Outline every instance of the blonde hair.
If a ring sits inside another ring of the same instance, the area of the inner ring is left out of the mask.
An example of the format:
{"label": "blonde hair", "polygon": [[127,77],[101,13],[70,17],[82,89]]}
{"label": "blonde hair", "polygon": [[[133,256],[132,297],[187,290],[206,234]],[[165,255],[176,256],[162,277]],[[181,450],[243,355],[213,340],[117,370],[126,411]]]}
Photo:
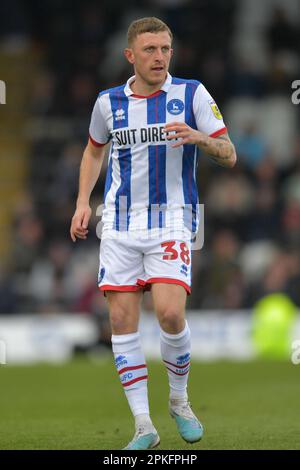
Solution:
{"label": "blonde hair", "polygon": [[141,19],[136,20],[131,23],[128,29],[127,35],[128,45],[131,46],[136,37],[141,34],[148,32],[153,33],[157,33],[165,31],[169,33],[172,42],[173,37],[172,33],[169,27],[161,20],[155,17],[146,17]]}

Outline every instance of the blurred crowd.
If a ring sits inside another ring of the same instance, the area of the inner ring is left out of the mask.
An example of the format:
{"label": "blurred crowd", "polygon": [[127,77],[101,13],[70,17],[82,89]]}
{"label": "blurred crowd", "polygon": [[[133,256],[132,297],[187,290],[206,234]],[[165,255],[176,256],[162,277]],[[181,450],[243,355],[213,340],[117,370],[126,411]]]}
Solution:
{"label": "blurred crowd", "polygon": [[[14,246],[8,270],[0,277],[0,312],[90,312],[100,315],[106,312],[105,300],[97,288],[97,277],[99,241],[95,234],[98,221],[96,209],[102,202],[106,167],[102,172],[92,198],[93,213],[88,240],[73,244],[69,236],[69,227],[74,211],[78,187],[79,165],[87,138],[91,111],[99,91],[125,82],[132,72],[122,54],[126,41],[126,31],[131,20],[146,16],[157,16],[167,22],[175,36],[172,75],[201,80],[219,104],[237,150],[238,164],[231,170],[221,168],[204,155],[200,156],[198,174],[200,202],[205,204],[205,247],[193,253],[193,290],[187,306],[194,309],[234,309],[251,308],[258,299],[270,292],[286,292],[300,307],[300,157],[299,108],[291,102],[291,82],[300,78],[300,12],[296,2],[289,0],[285,2],[246,0],[137,0],[124,3],[119,1],[74,1],[45,0],[41,2],[1,1],[0,39],[3,43],[18,39],[38,53],[41,58],[32,88],[30,103],[30,118],[27,131],[31,141],[31,153],[29,175],[26,191],[16,207],[14,219]],[[144,309],[152,310],[151,295],[145,294]]]}

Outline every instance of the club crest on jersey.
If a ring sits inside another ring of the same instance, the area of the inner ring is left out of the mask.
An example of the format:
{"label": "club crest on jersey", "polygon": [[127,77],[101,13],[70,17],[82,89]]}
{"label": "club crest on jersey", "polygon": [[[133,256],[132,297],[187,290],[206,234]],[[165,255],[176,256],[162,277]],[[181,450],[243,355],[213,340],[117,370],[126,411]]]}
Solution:
{"label": "club crest on jersey", "polygon": [[170,114],[174,115],[178,115],[182,113],[184,109],[184,102],[178,99],[171,99],[167,104],[167,109]]}
{"label": "club crest on jersey", "polygon": [[210,106],[212,110],[215,117],[220,120],[223,119],[222,115],[217,105],[214,100],[210,100],[209,103]]}
{"label": "club crest on jersey", "polygon": [[125,113],[124,109],[120,108],[115,111],[115,120],[118,121],[124,120],[126,119],[125,117]]}

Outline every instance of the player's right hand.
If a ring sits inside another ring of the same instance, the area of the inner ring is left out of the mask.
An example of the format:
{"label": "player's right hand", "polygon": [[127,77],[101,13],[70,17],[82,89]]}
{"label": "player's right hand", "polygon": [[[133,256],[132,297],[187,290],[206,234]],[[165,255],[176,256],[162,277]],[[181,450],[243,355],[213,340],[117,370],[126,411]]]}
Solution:
{"label": "player's right hand", "polygon": [[77,207],[71,222],[70,235],[73,242],[76,242],[76,238],[85,239],[87,238],[88,231],[87,229],[90,217],[92,212],[90,207],[87,203],[86,205],[81,205],[77,206]]}

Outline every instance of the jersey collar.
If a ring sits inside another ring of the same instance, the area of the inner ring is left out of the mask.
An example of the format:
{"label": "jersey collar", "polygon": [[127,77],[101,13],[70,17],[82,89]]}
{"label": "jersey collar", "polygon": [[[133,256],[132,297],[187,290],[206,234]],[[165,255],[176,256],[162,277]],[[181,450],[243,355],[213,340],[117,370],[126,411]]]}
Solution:
{"label": "jersey collar", "polygon": [[[124,92],[127,97],[128,97],[135,94],[134,93],[131,88],[130,86],[133,82],[135,79],[135,75],[131,77],[130,77],[127,82],[124,89]],[[172,76],[168,73],[167,72],[167,76],[166,80],[159,90],[161,90],[167,93],[168,92],[171,85],[172,80]]]}

